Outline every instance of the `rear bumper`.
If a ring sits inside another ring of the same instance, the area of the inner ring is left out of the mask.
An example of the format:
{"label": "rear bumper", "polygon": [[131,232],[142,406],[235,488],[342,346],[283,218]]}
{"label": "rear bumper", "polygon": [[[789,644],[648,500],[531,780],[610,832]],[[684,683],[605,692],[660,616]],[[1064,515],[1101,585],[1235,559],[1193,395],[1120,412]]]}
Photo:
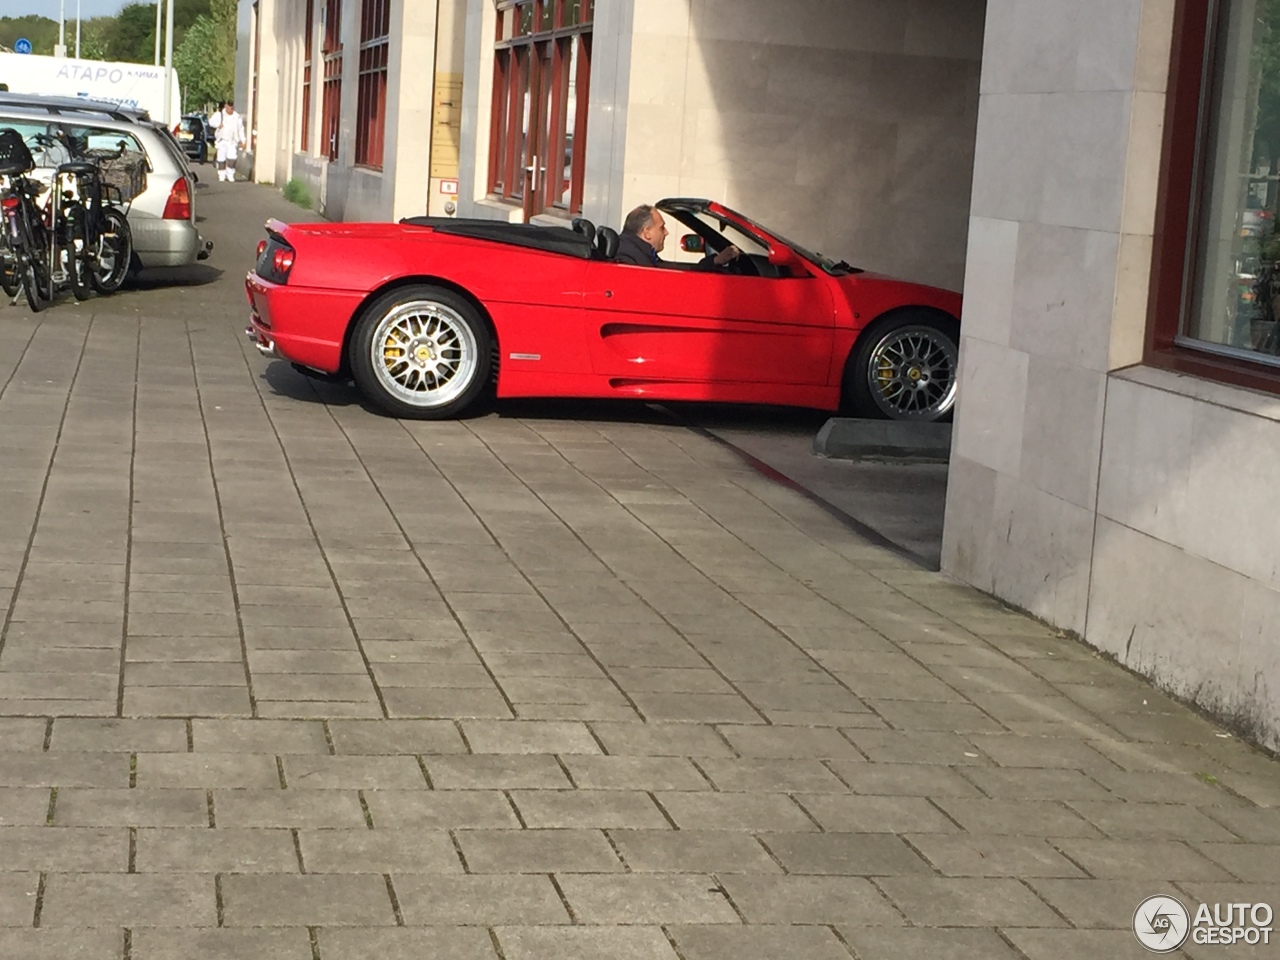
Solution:
{"label": "rear bumper", "polygon": [[202,248],[200,236],[194,222],[187,220],[167,220],[154,217],[129,217],[135,253],[143,268],[160,267],[180,267],[195,263]]}
{"label": "rear bumper", "polygon": [[326,373],[338,373],[342,366],[342,354],[347,324],[361,300],[360,293],[293,287],[271,283],[251,271],[245,278],[250,317],[246,332],[265,356],[287,360]]}

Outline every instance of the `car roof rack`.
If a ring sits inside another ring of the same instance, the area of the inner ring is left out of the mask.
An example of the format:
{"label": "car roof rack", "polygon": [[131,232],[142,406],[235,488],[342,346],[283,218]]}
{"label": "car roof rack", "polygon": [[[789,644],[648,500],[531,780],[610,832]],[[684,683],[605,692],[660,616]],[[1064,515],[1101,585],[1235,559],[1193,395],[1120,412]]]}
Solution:
{"label": "car roof rack", "polygon": [[0,92],[0,106],[20,107],[55,115],[90,113],[105,116],[113,120],[133,123],[150,121],[150,115],[146,109],[127,107],[114,102],[95,99]]}

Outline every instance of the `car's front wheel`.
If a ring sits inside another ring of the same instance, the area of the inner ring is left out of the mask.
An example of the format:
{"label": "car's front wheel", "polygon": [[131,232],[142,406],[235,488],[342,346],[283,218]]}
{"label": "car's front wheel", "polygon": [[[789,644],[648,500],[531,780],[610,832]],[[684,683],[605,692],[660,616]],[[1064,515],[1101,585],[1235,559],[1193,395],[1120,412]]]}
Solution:
{"label": "car's front wheel", "polygon": [[854,414],[861,417],[907,421],[929,422],[947,419],[953,411],[957,391],[959,326],[953,318],[929,310],[914,309],[900,311],[875,321],[863,332],[847,365],[844,377],[844,398]]}
{"label": "car's front wheel", "polygon": [[488,382],[491,369],[492,335],[476,308],[464,298],[448,290],[426,285],[399,288],[377,299],[363,311],[351,338],[349,361],[356,384],[369,399],[393,416],[416,419],[445,419],[459,415],[478,398]]}

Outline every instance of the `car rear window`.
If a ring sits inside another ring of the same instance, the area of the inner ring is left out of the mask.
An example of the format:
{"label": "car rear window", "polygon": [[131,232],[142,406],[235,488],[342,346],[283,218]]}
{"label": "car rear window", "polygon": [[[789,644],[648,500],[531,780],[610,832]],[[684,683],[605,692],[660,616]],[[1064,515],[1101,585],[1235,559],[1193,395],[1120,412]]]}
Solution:
{"label": "car rear window", "polygon": [[184,128],[189,132],[193,134],[200,134],[204,132],[204,123],[198,118],[186,118],[183,122]]}

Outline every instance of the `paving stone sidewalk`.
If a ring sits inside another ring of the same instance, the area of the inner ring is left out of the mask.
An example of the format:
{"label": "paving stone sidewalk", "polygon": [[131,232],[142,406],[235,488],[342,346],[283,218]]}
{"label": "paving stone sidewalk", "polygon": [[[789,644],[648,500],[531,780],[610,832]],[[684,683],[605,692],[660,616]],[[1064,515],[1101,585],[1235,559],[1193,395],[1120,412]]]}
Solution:
{"label": "paving stone sidewalk", "polygon": [[[1128,927],[1139,901],[1159,892],[1196,902],[1280,902],[1280,766],[1130,675],[1030,619],[862,541],[813,503],[755,473],[730,450],[642,406],[504,405],[488,416],[445,424],[401,423],[367,411],[348,387],[315,383],[258,356],[244,339],[243,279],[264,214],[298,215],[266,187],[212,184],[199,197],[216,253],[182,288],[162,284],[34,316],[21,307],[0,307],[0,959],[5,960],[597,960],[897,960],[903,956],[988,960],[1146,957]],[[1196,946],[1185,957],[1275,956],[1278,948]]]}

